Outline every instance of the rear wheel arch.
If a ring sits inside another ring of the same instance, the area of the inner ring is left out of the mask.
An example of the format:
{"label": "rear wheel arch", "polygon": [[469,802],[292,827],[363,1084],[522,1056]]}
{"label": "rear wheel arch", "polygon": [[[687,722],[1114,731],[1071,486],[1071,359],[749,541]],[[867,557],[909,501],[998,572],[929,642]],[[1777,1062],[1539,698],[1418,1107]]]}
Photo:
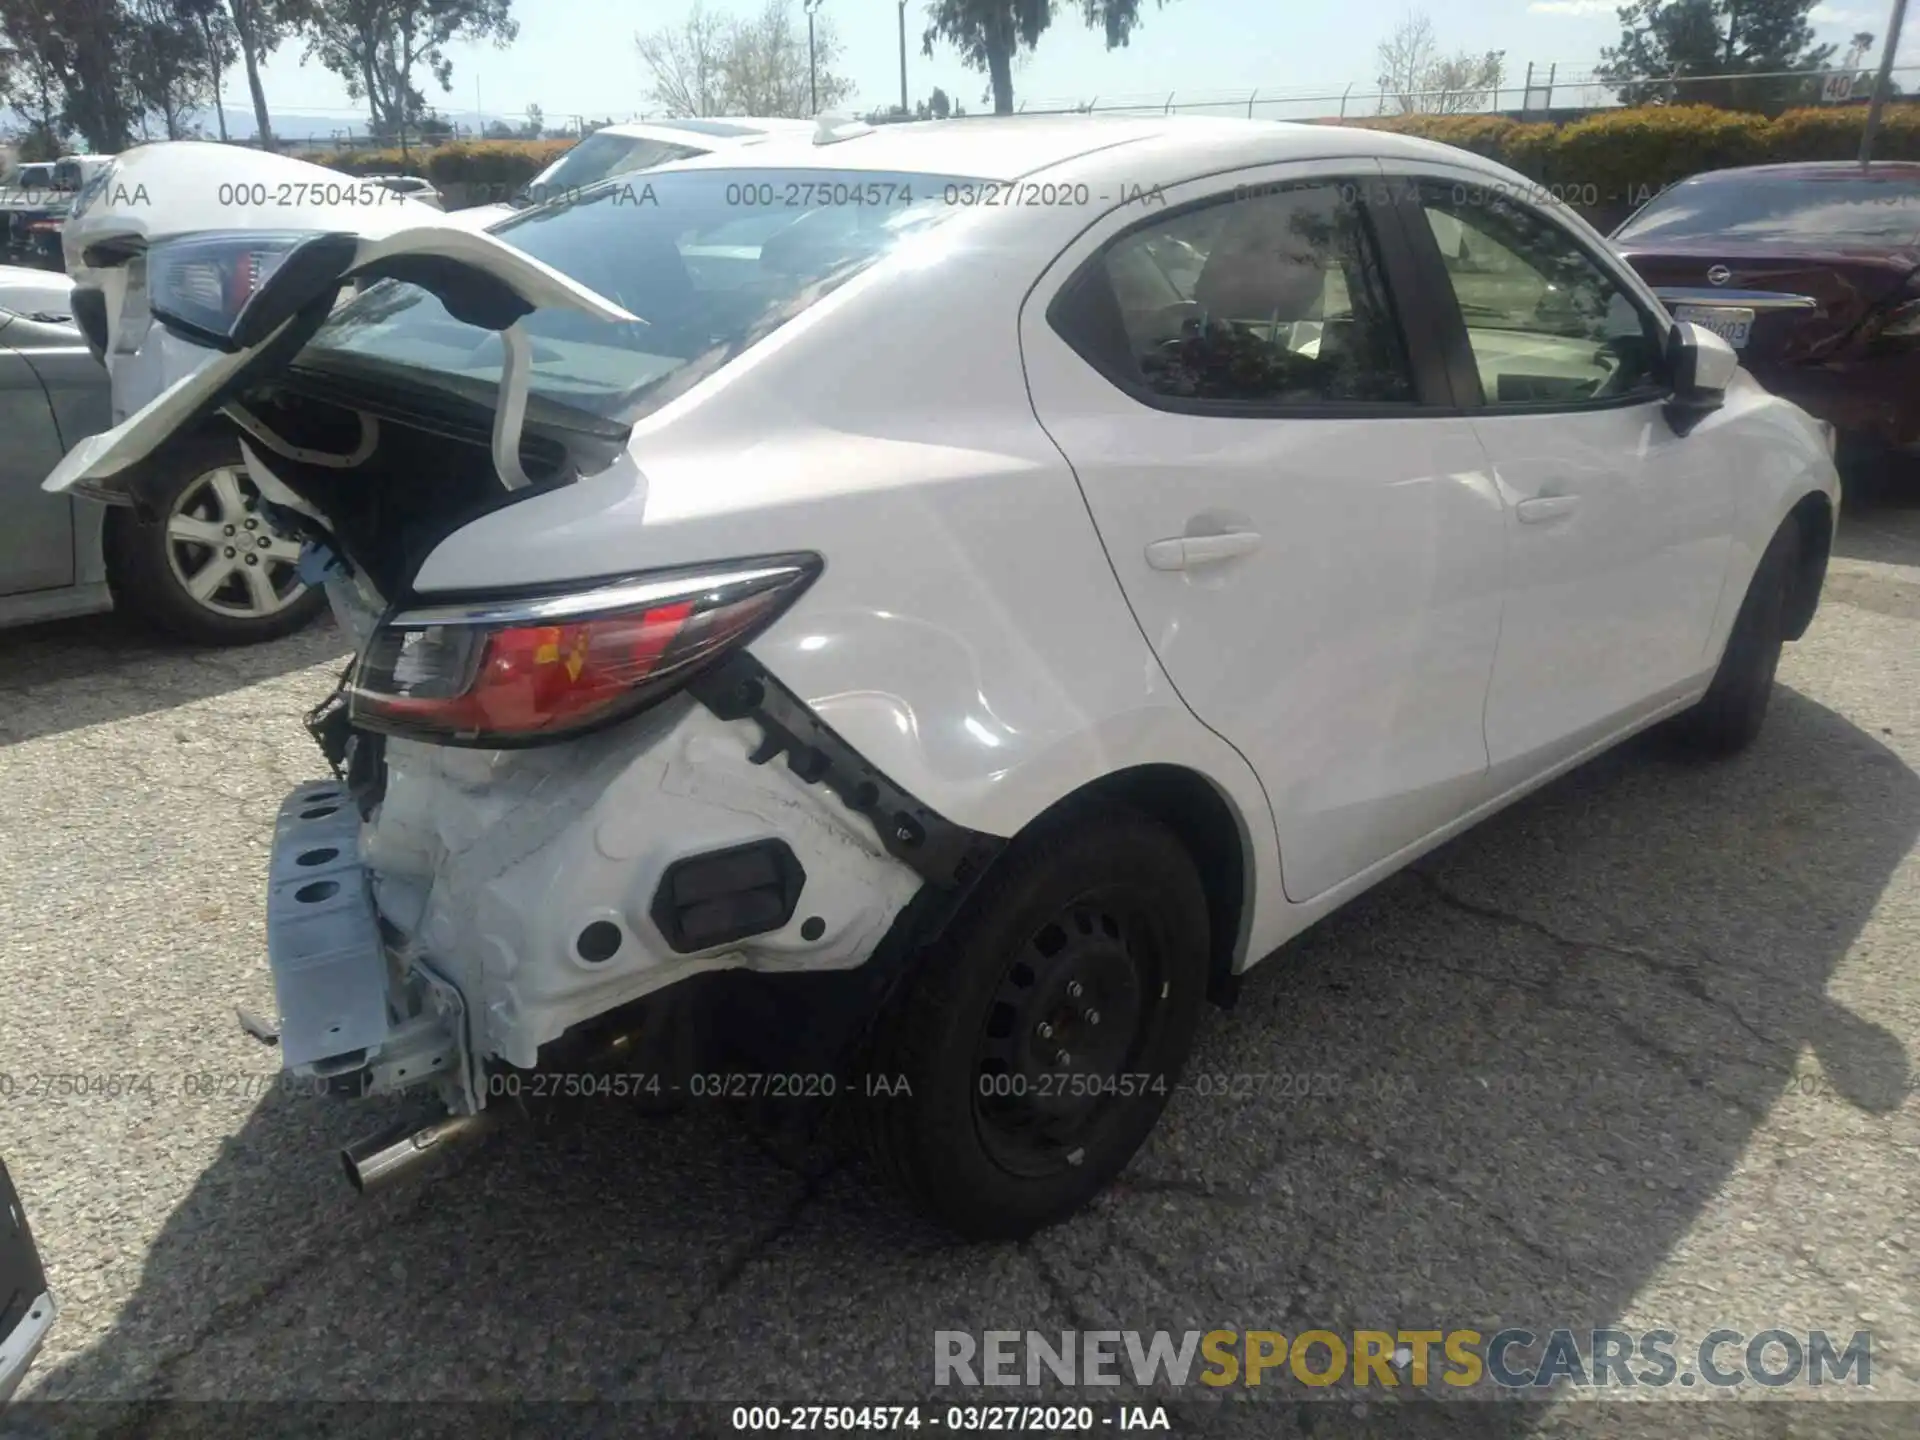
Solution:
{"label": "rear wheel arch", "polygon": [[1024,832],[1069,820],[1076,810],[1094,814],[1104,805],[1117,805],[1155,821],[1170,830],[1192,858],[1206,896],[1210,935],[1207,997],[1218,1004],[1229,1004],[1235,992],[1237,961],[1245,943],[1254,860],[1252,841],[1243,815],[1210,779],[1197,771],[1177,764],[1153,763],[1129,767],[1100,777],[1065,795],[1022,827]]}

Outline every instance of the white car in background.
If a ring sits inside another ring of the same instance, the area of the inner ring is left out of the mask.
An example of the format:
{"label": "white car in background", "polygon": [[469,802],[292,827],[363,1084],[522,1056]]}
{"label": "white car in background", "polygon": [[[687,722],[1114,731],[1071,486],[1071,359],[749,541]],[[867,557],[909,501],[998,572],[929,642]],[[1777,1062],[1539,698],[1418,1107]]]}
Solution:
{"label": "white car in background", "polygon": [[602,127],[580,141],[506,201],[460,211],[486,225],[533,205],[565,199],[613,176],[633,173],[675,161],[761,143],[776,137],[799,138],[813,134],[819,122],[775,117],[694,117]]}
{"label": "white car in background", "polygon": [[444,209],[444,197],[432,181],[416,176],[397,174],[372,174],[356,177],[362,180],[379,185],[393,194],[406,197],[437,209]]}
{"label": "white car in background", "polygon": [[[618,177],[479,233],[408,215],[384,233],[151,233],[142,315],[216,353],[114,429],[74,448],[47,487],[136,502],[193,445],[232,443],[275,514],[301,530],[359,647],[350,677],[308,721],[336,773],[293,790],[280,811],[268,878],[268,948],[280,1015],[249,1027],[277,1039],[290,1073],[355,1095],[431,1090],[445,1118],[349,1149],[347,1175],[370,1188],[518,1112],[542,1073],[589,1095],[832,1097],[856,1106],[878,1164],[924,1210],[968,1236],[1021,1236],[1080,1207],[1127,1164],[1179,1081],[1203,1002],[1333,908],[1551,778],[1660,721],[1702,754],[1733,754],[1758,737],[1783,643],[1805,632],[1819,599],[1840,491],[1822,427],[1742,374],[1724,341],[1673,319],[1588,225],[1480,156],[1386,132],[1228,120],[1027,117],[770,140],[650,171],[657,204],[622,204]],[[779,224],[740,204],[776,196]],[[203,268],[258,284],[203,285]]]}

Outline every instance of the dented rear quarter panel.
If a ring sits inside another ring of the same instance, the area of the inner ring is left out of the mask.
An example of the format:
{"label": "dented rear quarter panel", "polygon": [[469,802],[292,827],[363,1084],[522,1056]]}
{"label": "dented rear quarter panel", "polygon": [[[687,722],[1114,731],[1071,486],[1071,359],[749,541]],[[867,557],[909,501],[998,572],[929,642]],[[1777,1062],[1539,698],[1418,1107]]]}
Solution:
{"label": "dented rear quarter panel", "polygon": [[822,554],[826,569],[793,609],[751,645],[756,658],[869,762],[949,821],[1008,838],[1078,788],[1133,765],[1181,764],[1209,780],[1238,816],[1247,860],[1249,937],[1280,925],[1277,840],[1264,794],[1246,761],[1187,711],[1138,629],[1065,461],[1033,416],[1020,357],[1017,320],[1027,286],[1008,277],[1037,275],[1080,220],[1031,227],[972,216],[955,219],[814,307],[635,428],[628,453],[609,470],[479,519],[439,544],[414,580],[420,595],[563,583],[660,567],[801,550]]}

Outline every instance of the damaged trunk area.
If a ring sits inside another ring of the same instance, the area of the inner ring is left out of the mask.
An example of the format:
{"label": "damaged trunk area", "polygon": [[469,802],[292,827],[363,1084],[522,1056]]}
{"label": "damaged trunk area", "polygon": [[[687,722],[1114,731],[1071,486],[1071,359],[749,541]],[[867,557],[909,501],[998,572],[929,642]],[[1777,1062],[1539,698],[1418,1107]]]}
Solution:
{"label": "damaged trunk area", "polygon": [[[279,523],[343,561],[386,603],[403,601],[427,556],[446,537],[484,514],[604,469],[623,452],[631,427],[535,399],[516,435],[500,433],[495,386],[392,368],[392,375],[361,364],[349,368],[302,364],[231,399],[204,424],[236,436],[248,451],[250,476]],[[165,467],[169,444],[140,466],[144,472]],[[519,463],[502,465],[503,448]]]}

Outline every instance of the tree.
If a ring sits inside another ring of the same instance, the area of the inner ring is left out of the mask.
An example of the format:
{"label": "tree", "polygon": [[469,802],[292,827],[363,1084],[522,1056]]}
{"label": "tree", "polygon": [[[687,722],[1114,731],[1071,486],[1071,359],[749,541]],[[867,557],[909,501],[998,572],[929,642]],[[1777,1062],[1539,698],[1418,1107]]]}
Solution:
{"label": "tree", "polygon": [[223,76],[239,58],[239,51],[231,17],[220,0],[176,0],[176,8],[197,30],[215,112],[219,137],[223,143],[229,139],[224,113]]}
{"label": "tree", "polygon": [[28,76],[27,94],[50,106],[57,101],[59,129],[78,132],[96,153],[114,153],[128,146],[139,107],[130,82],[133,25],[118,0],[0,0],[0,41],[13,56],[10,67]]}
{"label": "tree", "polygon": [[[987,74],[996,115],[1012,113],[1012,65],[1018,51],[1032,52],[1054,18],[1055,0],[935,0],[930,11],[931,21],[923,36],[923,53],[931,59],[937,42],[946,42],[958,50],[965,65]],[[1141,0],[1080,0],[1080,10],[1088,28],[1103,30],[1108,50],[1125,46],[1141,18]]]}
{"label": "tree", "polygon": [[257,142],[263,150],[274,149],[274,139],[260,69],[261,62],[297,30],[314,21],[314,0],[224,0],[227,15],[245,72],[257,130]]}
{"label": "tree", "polygon": [[652,80],[651,95],[656,104],[673,116],[745,115],[803,117],[811,113],[816,87],[821,110],[831,109],[852,94],[852,83],[832,70],[843,50],[832,22],[816,16],[812,64],[804,27],[797,23],[789,0],[768,0],[758,16],[746,19],[716,16],[697,4],[679,27],[636,36],[636,47]]}
{"label": "tree", "polygon": [[669,115],[679,117],[710,116],[724,113],[727,106],[723,58],[727,40],[735,22],[708,12],[697,0],[680,27],[634,37],[640,58],[652,81],[651,96]]}
{"label": "tree", "polygon": [[129,0],[125,23],[131,33],[123,33],[125,75],[141,115],[159,116],[167,139],[180,139],[197,132],[190,116],[210,98],[215,80],[201,14],[195,12],[212,7],[196,5],[195,0]]}
{"label": "tree", "polygon": [[1459,113],[1480,110],[1497,91],[1504,73],[1504,52],[1488,52],[1477,56],[1465,51],[1446,58],[1440,52],[1430,19],[1423,13],[1409,13],[1391,35],[1377,46],[1381,113]]}
{"label": "tree", "polygon": [[910,113],[896,103],[868,113],[865,120],[872,124],[897,123],[910,120],[917,121],[944,120],[956,115],[965,116],[965,107],[955,106],[942,88],[936,86],[929,98],[917,101]]}
{"label": "tree", "polygon": [[811,60],[805,24],[796,22],[790,0],[767,0],[759,16],[737,23],[729,34],[724,66],[733,113],[761,116],[805,117],[817,111],[832,111],[853,93],[853,82],[832,72],[844,49],[832,20],[816,15]]}
{"label": "tree", "polygon": [[444,49],[453,42],[490,40],[502,48],[518,36],[518,24],[510,16],[512,0],[316,0],[306,28],[307,53],[341,78],[351,96],[368,104],[371,130],[377,136],[399,136],[403,144],[409,127],[418,128],[426,111],[426,97],[414,80],[422,65],[445,93],[451,91],[453,66]]}
{"label": "tree", "polygon": [[22,48],[17,39],[24,32],[7,28],[14,22],[13,7],[0,2],[0,95],[25,125],[19,136],[16,160],[29,163],[51,160],[66,152],[72,131],[65,117],[64,92],[58,75],[36,49]]}
{"label": "tree", "polygon": [[[1825,66],[1838,47],[1813,45],[1814,33],[1808,17],[1817,0],[1635,0],[1618,11],[1623,31],[1619,45],[1604,49],[1596,74],[1616,90],[1625,104],[1663,103],[1670,100],[1738,108],[1771,109],[1804,96],[1804,82],[1738,78],[1775,72],[1817,69]],[[1731,77],[1687,84],[1673,83],[1698,76]]]}
{"label": "tree", "polygon": [[510,140],[517,137],[517,133],[513,127],[503,120],[495,119],[485,125],[483,132],[484,138],[495,140]]}
{"label": "tree", "polygon": [[544,112],[539,104],[529,104],[525,113],[525,122],[519,131],[520,137],[535,140],[542,138],[545,129]]}

